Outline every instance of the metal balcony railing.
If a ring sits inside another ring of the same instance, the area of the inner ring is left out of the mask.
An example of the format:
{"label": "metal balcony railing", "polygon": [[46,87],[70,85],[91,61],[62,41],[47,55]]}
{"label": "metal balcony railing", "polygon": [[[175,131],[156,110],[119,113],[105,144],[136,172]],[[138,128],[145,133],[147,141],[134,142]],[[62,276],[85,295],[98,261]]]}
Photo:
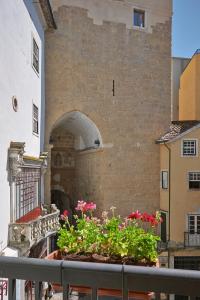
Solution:
{"label": "metal balcony railing", "polygon": [[16,298],[16,279],[35,281],[35,300],[42,300],[42,282],[58,282],[63,288],[63,299],[68,299],[70,285],[91,287],[91,299],[96,300],[98,296],[98,288],[122,290],[122,300],[127,300],[129,291],[150,291],[154,292],[155,298],[160,300],[160,293],[184,295],[189,296],[194,300],[196,296],[200,296],[200,271],[192,271],[143,267],[120,265],[79,262],[65,261],[51,261],[38,259],[5,257],[0,257],[0,276],[4,278],[8,278],[8,300],[21,300]]}
{"label": "metal balcony railing", "polygon": [[200,233],[194,233],[184,232],[184,241],[185,247],[200,247]]}

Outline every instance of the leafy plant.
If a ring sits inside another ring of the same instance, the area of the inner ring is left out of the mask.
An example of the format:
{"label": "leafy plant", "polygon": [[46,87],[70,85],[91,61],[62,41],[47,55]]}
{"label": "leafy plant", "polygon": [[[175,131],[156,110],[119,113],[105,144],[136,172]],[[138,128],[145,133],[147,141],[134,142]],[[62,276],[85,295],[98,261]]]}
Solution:
{"label": "leafy plant", "polygon": [[74,217],[76,221],[76,226],[69,224],[68,213],[66,210],[60,217],[64,221],[64,225],[60,229],[58,233],[59,237],[57,243],[58,247],[64,252],[70,254],[83,254],[88,255],[97,254],[106,257],[112,257],[124,259],[130,258],[136,262],[155,262],[157,258],[157,242],[160,238],[155,233],[155,228],[161,221],[160,213],[156,211],[156,214],[151,215],[137,211],[130,214],[127,218],[123,219],[119,216],[115,216],[115,207],[111,207],[112,212],[110,217],[108,212],[103,211],[101,219],[94,217],[93,213],[97,206],[92,202],[88,203],[82,200],[79,200],[76,208],[77,213]]}

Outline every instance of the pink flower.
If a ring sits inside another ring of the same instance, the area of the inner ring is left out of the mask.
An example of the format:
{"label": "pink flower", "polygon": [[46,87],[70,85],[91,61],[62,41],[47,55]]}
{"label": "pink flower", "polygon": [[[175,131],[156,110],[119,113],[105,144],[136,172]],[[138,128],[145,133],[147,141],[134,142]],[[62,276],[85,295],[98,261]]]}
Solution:
{"label": "pink flower", "polygon": [[66,210],[64,210],[62,215],[60,216],[61,220],[66,221],[68,218],[69,212]]}
{"label": "pink flower", "polygon": [[92,202],[88,203],[86,203],[85,208],[86,211],[95,210],[96,208],[96,204],[95,204]]}
{"label": "pink flower", "polygon": [[128,217],[130,219],[141,219],[142,215],[138,210],[136,212],[132,212]]}
{"label": "pink flower", "polygon": [[87,203],[86,202],[82,200],[78,200],[78,203],[76,208],[74,208],[78,211],[85,212],[85,207]]}
{"label": "pink flower", "polygon": [[92,210],[96,209],[96,204],[95,204],[92,202],[88,203],[82,200],[79,200],[76,208],[74,208],[78,211],[84,212],[88,211],[92,211]]}

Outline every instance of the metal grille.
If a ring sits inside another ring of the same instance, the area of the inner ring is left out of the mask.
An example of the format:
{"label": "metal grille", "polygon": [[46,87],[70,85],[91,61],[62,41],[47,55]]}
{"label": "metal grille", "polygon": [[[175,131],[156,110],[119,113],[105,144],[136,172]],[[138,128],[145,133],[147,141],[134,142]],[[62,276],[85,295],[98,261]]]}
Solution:
{"label": "metal grille", "polygon": [[34,69],[38,72],[36,73],[39,73],[39,48],[34,38],[33,39],[33,65]]}
{"label": "metal grille", "polygon": [[38,108],[37,106],[33,104],[33,132],[38,134],[39,133],[38,126]]}
{"label": "metal grille", "polygon": [[17,199],[16,219],[18,219],[26,214],[38,206],[40,191],[40,179],[41,175],[40,173],[40,169],[28,168],[23,168],[23,169],[18,178],[16,184],[16,201]]}

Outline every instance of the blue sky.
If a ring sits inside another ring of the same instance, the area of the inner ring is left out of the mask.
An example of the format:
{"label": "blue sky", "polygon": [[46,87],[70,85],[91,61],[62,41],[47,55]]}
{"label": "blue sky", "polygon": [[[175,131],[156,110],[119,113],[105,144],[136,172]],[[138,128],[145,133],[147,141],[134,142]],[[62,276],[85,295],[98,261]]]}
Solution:
{"label": "blue sky", "polygon": [[200,0],[173,0],[173,16],[172,39],[172,55],[178,57],[191,57],[198,48],[200,48]]}

